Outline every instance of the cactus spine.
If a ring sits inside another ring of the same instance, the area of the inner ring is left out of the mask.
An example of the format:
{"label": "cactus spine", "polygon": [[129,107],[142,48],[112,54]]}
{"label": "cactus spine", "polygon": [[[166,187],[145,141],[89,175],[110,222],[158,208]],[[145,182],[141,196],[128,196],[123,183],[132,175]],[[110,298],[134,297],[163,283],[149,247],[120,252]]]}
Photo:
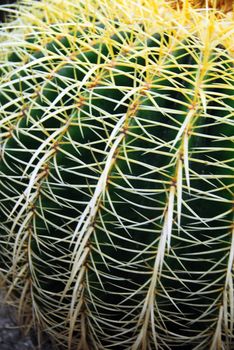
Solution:
{"label": "cactus spine", "polygon": [[18,305],[19,313],[36,327],[46,331],[58,347],[73,349],[234,349],[234,324],[233,270],[234,256],[233,207],[233,111],[234,103],[233,38],[233,14],[205,8],[195,10],[188,1],[183,1],[178,12],[165,1],[62,1],[44,0],[39,3],[23,0],[16,21],[2,26],[0,81],[1,120],[0,207],[1,212],[0,255],[2,280],[8,292]]}

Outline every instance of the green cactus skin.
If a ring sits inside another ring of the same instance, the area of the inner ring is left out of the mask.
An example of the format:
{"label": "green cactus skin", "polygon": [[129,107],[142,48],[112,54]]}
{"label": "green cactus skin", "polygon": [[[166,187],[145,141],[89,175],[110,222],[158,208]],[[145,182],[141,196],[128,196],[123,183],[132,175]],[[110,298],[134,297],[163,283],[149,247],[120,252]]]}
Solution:
{"label": "green cactus skin", "polygon": [[19,311],[24,319],[33,318],[33,326],[46,331],[54,341],[56,347],[67,349],[212,349],[234,349],[234,312],[233,279],[234,243],[233,220],[233,146],[234,68],[233,59],[225,48],[202,41],[195,33],[180,41],[175,34],[162,30],[149,36],[143,27],[124,31],[117,20],[113,25],[114,31],[108,31],[103,23],[91,21],[92,25],[80,31],[72,31],[65,37],[53,37],[46,46],[35,52],[33,48],[39,45],[37,36],[30,38],[26,47],[8,54],[10,64],[2,63],[0,87],[1,124],[0,203],[1,222],[0,245],[1,272],[6,287],[14,299],[19,300]]}

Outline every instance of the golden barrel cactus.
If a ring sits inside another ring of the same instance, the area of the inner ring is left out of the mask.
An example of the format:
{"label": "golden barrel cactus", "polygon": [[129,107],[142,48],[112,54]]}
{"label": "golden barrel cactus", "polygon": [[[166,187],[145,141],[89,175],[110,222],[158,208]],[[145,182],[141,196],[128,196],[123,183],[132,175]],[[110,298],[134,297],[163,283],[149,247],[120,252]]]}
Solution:
{"label": "golden barrel cactus", "polygon": [[234,312],[233,279],[234,247],[233,203],[234,59],[234,23],[231,2],[215,1],[193,2],[187,1],[173,2],[161,0],[53,0],[31,1],[21,0],[17,6],[6,9],[11,15],[8,22],[1,25],[0,58],[0,131],[1,149],[0,172],[0,266],[1,280],[7,296],[17,306],[21,322],[50,336],[56,347],[63,349],[114,349],[118,350],[191,349],[234,349]]}

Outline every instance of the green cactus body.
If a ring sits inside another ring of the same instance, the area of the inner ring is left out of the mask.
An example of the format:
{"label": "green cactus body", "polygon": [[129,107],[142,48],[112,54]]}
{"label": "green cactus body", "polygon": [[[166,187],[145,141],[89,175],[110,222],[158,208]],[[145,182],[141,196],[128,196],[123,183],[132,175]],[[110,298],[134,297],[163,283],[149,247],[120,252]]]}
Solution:
{"label": "green cactus body", "polygon": [[4,62],[2,66],[0,87],[1,122],[0,205],[1,214],[0,255],[2,277],[13,299],[19,299],[20,311],[26,318],[32,314],[35,326],[45,330],[60,348],[79,349],[234,349],[233,271],[234,249],[233,216],[233,133],[234,81],[233,58],[226,49],[208,39],[204,40],[191,31],[181,40],[174,28],[170,31],[158,25],[158,31],[150,34],[143,25],[140,32],[131,25],[126,29],[116,17],[111,23],[111,31],[106,23],[87,18],[87,29],[71,31],[67,37],[54,35],[48,43],[38,51],[31,49],[39,46],[39,38],[32,35],[27,48],[9,53],[9,66]]}

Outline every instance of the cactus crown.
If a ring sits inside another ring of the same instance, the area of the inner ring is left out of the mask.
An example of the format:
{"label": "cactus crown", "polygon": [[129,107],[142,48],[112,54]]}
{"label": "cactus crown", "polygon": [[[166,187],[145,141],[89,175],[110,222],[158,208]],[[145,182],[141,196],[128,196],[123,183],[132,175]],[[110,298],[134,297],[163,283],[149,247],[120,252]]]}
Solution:
{"label": "cactus crown", "polygon": [[1,217],[0,256],[3,266],[1,272],[9,293],[18,300],[20,314],[29,317],[51,335],[59,346],[71,349],[168,349],[192,347],[198,349],[223,347],[230,350],[233,345],[233,276],[234,246],[233,217],[233,114],[234,98],[233,47],[234,37],[232,13],[220,15],[220,10],[198,9],[185,0],[180,11],[174,10],[167,1],[152,1],[44,0],[40,2],[21,1],[17,18],[12,22],[2,25],[0,81],[1,127],[0,203]]}
{"label": "cactus crown", "polygon": [[207,8],[216,10],[220,10],[222,12],[227,13],[232,11],[233,9],[233,1],[231,0],[183,0],[174,0],[169,1],[170,5],[174,8],[180,8],[180,9],[189,4],[195,8],[201,9],[203,8]]}

